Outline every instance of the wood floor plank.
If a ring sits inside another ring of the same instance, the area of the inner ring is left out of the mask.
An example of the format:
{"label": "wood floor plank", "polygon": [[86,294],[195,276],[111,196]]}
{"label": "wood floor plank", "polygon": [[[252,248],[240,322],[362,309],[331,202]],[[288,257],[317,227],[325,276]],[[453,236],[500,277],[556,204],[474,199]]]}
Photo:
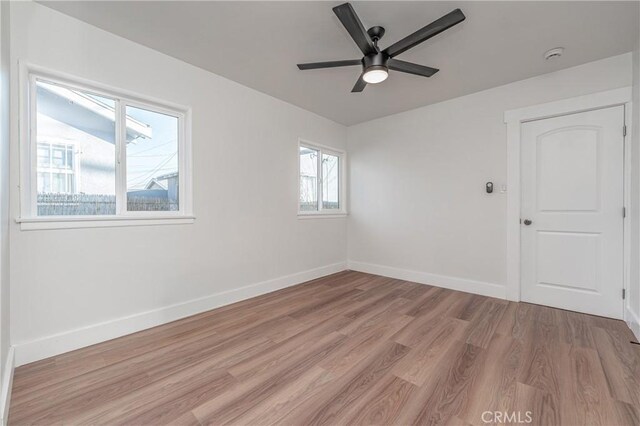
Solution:
{"label": "wood floor plank", "polygon": [[608,394],[608,387],[597,352],[594,350],[571,345],[565,353],[569,353],[566,359],[570,362],[569,374],[560,374],[560,381],[570,382],[569,386],[563,387],[562,400],[568,395],[572,395],[576,405],[577,423],[587,425],[607,425],[615,415],[613,401]]}
{"label": "wood floor plank", "polygon": [[[469,393],[473,396],[463,410],[457,415],[472,424],[483,424],[482,416],[485,411],[502,412],[509,412],[515,403],[515,398],[519,368],[524,356],[522,342],[509,336],[495,334],[486,350],[485,354],[487,361],[479,373]],[[495,362],[492,360],[500,360]]]}
{"label": "wood floor plank", "polygon": [[478,311],[486,300],[486,298],[476,295],[471,294],[471,295],[466,296],[465,300],[466,302],[463,306],[455,316],[455,317],[465,321],[469,321]]}
{"label": "wood floor plank", "polygon": [[615,417],[611,422],[612,424],[623,425],[640,425],[640,406],[634,405],[624,402],[614,400],[614,407],[616,415]]}
{"label": "wood floor plank", "polygon": [[403,410],[411,395],[417,391],[417,386],[393,375],[389,374],[371,387],[344,415],[341,423],[352,425],[378,425],[383,426],[399,424],[399,418]]}
{"label": "wood floor plank", "polygon": [[506,311],[507,307],[505,303],[499,302],[493,299],[487,299],[480,306],[477,312],[469,319],[470,325],[467,330],[466,342],[479,347],[486,348],[489,344],[499,324],[502,317]]}
{"label": "wood floor plank", "polygon": [[324,369],[332,372],[337,376],[345,374],[370,354],[372,350],[386,341],[401,328],[413,319],[407,316],[397,316],[389,318],[381,318],[380,323],[359,332],[356,331],[348,340],[347,342],[318,364]]}
{"label": "wood floor plank", "polygon": [[448,297],[452,297],[453,292],[447,290],[442,288],[433,287],[420,298],[414,301],[413,306],[406,313],[407,315],[415,317],[426,315],[435,316],[433,312],[436,309],[444,309],[442,301]]}
{"label": "wood floor plank", "polygon": [[385,300],[385,303],[380,303],[372,304],[367,311],[361,314],[357,313],[355,316],[353,311],[348,312],[344,315],[349,319],[349,323],[340,329],[340,332],[344,334],[349,335],[373,326],[391,315],[402,315],[408,318],[408,316],[402,314],[410,303],[407,299],[401,298],[397,298],[393,300]]}
{"label": "wood floor plank", "polygon": [[334,317],[326,320],[321,323],[311,327],[302,333],[292,337],[271,348],[271,350],[258,353],[243,360],[239,360],[233,365],[228,368],[229,373],[238,379],[244,381],[250,378],[270,371],[279,366],[291,363],[293,359],[298,359],[306,349],[316,347],[318,340],[330,336],[334,336],[336,331],[341,325],[346,323],[347,319],[343,317]]}
{"label": "wood floor plank", "polygon": [[640,356],[622,339],[611,333],[611,331],[598,327],[593,327],[592,332],[594,337],[595,343],[605,375],[610,396],[615,399],[635,406],[640,408],[640,385],[637,380],[640,376]]}
{"label": "wood floor plank", "polygon": [[[468,324],[467,322],[453,318],[446,318],[439,321],[433,328],[425,328],[427,332],[420,335],[420,343],[415,345],[408,355],[394,367],[393,372],[397,377],[417,386],[422,386],[431,377],[435,374],[435,369],[439,366],[441,361],[447,354],[451,346],[457,344],[463,336]],[[403,342],[396,339],[397,342],[402,343]]]}
{"label": "wood floor plank", "polygon": [[121,423],[138,424],[170,424],[186,412],[206,401],[211,399],[225,392],[237,384],[236,380],[223,369],[218,369],[210,362],[204,362],[192,368],[182,371],[155,382],[134,392],[127,393],[109,403],[105,402],[92,409],[84,410],[76,415],[65,416],[65,421],[71,424],[117,424]]}
{"label": "wood floor plank", "polygon": [[482,348],[461,342],[455,342],[449,349],[437,367],[436,372],[425,385],[421,387],[419,392],[414,393],[407,403],[399,420],[399,424],[442,424],[462,412],[469,403],[470,397],[468,393],[486,360]]}
{"label": "wood floor plank", "polygon": [[316,397],[319,392],[330,385],[335,378],[334,374],[325,370],[315,365],[287,387],[279,391],[274,393],[272,397],[268,398],[259,404],[254,404],[249,411],[235,420],[232,424],[243,425],[269,425],[281,423],[281,419],[297,407],[309,400]]}
{"label": "wood floor plank", "polygon": [[[509,414],[514,413],[522,420],[532,419],[530,424],[543,426],[570,425],[577,425],[580,423],[563,423],[561,419],[561,413],[562,407],[559,403],[558,399],[549,393],[538,388],[517,382],[515,402],[512,410],[508,411]],[[513,425],[520,424],[517,421],[506,422]]]}
{"label": "wood floor plank", "polygon": [[237,386],[230,392],[224,394],[220,397],[207,402],[192,410],[197,419],[202,423],[209,424],[221,424],[232,423],[249,411],[253,405],[261,402],[282,389],[295,380],[323,359],[344,341],[346,337],[338,333],[333,333],[319,340],[307,351],[303,351],[291,362],[276,369],[271,370],[262,375],[255,376]]}
{"label": "wood floor plank", "polygon": [[592,328],[589,322],[588,316],[580,313],[565,311],[559,311],[558,314],[560,323],[558,325],[559,327],[561,340],[570,345],[583,347],[593,349],[595,349],[595,345],[592,333]]}
{"label": "wood floor plank", "polygon": [[[168,324],[16,368],[9,414],[9,425],[183,425],[352,424],[385,425],[399,424],[484,425],[481,414],[488,409],[499,413],[530,412],[534,425],[639,425],[640,396],[640,347],[628,343],[633,337],[624,322],[530,304],[512,302],[348,270],[169,323]],[[495,423],[518,424],[512,416]]]}
{"label": "wood floor plank", "polygon": [[336,424],[354,403],[365,394],[367,390],[385,375],[410,349],[394,342],[386,342],[372,354],[351,373],[342,377],[333,388],[324,392],[308,404],[304,404],[281,420],[285,424],[326,425]]}
{"label": "wood floor plank", "polygon": [[531,305],[524,303],[518,303],[510,302],[496,329],[496,333],[506,336],[508,336],[519,339],[523,339],[528,327],[532,320]]}
{"label": "wood floor plank", "polygon": [[[539,317],[528,321],[523,339],[525,356],[523,358],[518,376],[518,381],[522,383],[539,389],[552,395],[557,399],[560,397],[559,375],[561,371],[558,361],[564,358],[558,356],[557,348],[559,348],[561,340],[557,323],[549,322],[543,319],[540,323]],[[546,311],[535,310],[531,312],[535,314]]]}

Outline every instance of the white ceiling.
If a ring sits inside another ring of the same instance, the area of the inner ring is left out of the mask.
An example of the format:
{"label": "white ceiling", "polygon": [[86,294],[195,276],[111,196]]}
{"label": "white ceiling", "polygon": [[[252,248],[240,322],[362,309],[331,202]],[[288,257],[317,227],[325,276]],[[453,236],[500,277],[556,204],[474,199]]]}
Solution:
{"label": "white ceiling", "polygon": [[[402,54],[397,58],[439,68],[440,72],[429,79],[392,71],[387,81],[377,85],[370,85],[360,94],[349,93],[360,73],[359,67],[306,71],[299,71],[295,63],[360,58],[361,54],[331,9],[342,2],[302,2],[70,1],[54,2],[46,1],[45,5],[109,31],[341,123],[349,125],[433,103],[633,50],[638,39],[639,2],[395,2],[389,1],[351,2],[365,26],[383,25],[387,32],[379,45],[384,48],[459,6],[468,18],[463,23]],[[554,61],[544,61],[543,54],[546,50],[559,46],[566,47],[565,55]]]}

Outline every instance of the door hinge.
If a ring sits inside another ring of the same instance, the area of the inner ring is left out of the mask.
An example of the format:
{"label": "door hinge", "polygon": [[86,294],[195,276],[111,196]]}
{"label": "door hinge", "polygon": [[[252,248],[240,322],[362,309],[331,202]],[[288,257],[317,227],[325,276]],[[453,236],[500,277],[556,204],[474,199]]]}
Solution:
{"label": "door hinge", "polygon": [[623,125],[623,136],[626,136],[627,134],[627,126],[625,125]]}
{"label": "door hinge", "polygon": [[626,218],[626,207],[623,207],[622,210],[622,217],[625,218]]}
{"label": "door hinge", "polygon": [[622,299],[625,299],[626,297],[626,289],[622,289]]}

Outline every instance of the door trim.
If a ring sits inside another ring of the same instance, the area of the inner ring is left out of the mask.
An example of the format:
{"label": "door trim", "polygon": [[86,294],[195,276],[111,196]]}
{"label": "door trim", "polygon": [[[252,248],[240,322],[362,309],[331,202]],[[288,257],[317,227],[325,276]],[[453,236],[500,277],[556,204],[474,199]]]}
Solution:
{"label": "door trim", "polygon": [[[508,300],[519,302],[521,297],[520,252],[521,176],[521,125],[526,122],[617,106],[624,105],[625,121],[627,131],[624,141],[624,203],[628,210],[630,203],[630,183],[631,157],[630,152],[631,128],[631,115],[632,87],[627,87],[522,108],[506,111],[504,115],[504,120],[507,130],[507,271],[506,295]],[[623,222],[623,285],[625,289],[629,289],[630,271],[630,215],[627,214]],[[624,309],[625,304],[621,295],[620,299]]]}

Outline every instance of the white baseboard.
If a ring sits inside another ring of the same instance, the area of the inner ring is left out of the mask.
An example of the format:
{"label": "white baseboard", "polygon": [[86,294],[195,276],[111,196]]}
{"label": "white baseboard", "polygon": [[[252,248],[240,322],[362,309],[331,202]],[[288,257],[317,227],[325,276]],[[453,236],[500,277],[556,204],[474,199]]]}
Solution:
{"label": "white baseboard", "polygon": [[632,311],[629,307],[625,306],[625,320],[629,327],[632,331],[638,341],[640,341],[640,317]]}
{"label": "white baseboard", "polygon": [[7,425],[8,419],[12,385],[15,365],[15,351],[13,347],[9,347],[6,361],[2,376],[0,392],[0,424],[3,426]]}
{"label": "white baseboard", "polygon": [[440,287],[470,293],[497,298],[506,299],[506,287],[497,284],[472,280],[468,279],[441,275],[424,272],[403,269],[387,266],[355,261],[348,261],[348,268],[352,270],[408,281]]}
{"label": "white baseboard", "polygon": [[153,310],[132,315],[44,337],[31,341],[15,343],[15,364],[18,366],[126,335],[173,321],[246,299],[342,271],[348,268],[345,261],[297,273],[223,292]]}

